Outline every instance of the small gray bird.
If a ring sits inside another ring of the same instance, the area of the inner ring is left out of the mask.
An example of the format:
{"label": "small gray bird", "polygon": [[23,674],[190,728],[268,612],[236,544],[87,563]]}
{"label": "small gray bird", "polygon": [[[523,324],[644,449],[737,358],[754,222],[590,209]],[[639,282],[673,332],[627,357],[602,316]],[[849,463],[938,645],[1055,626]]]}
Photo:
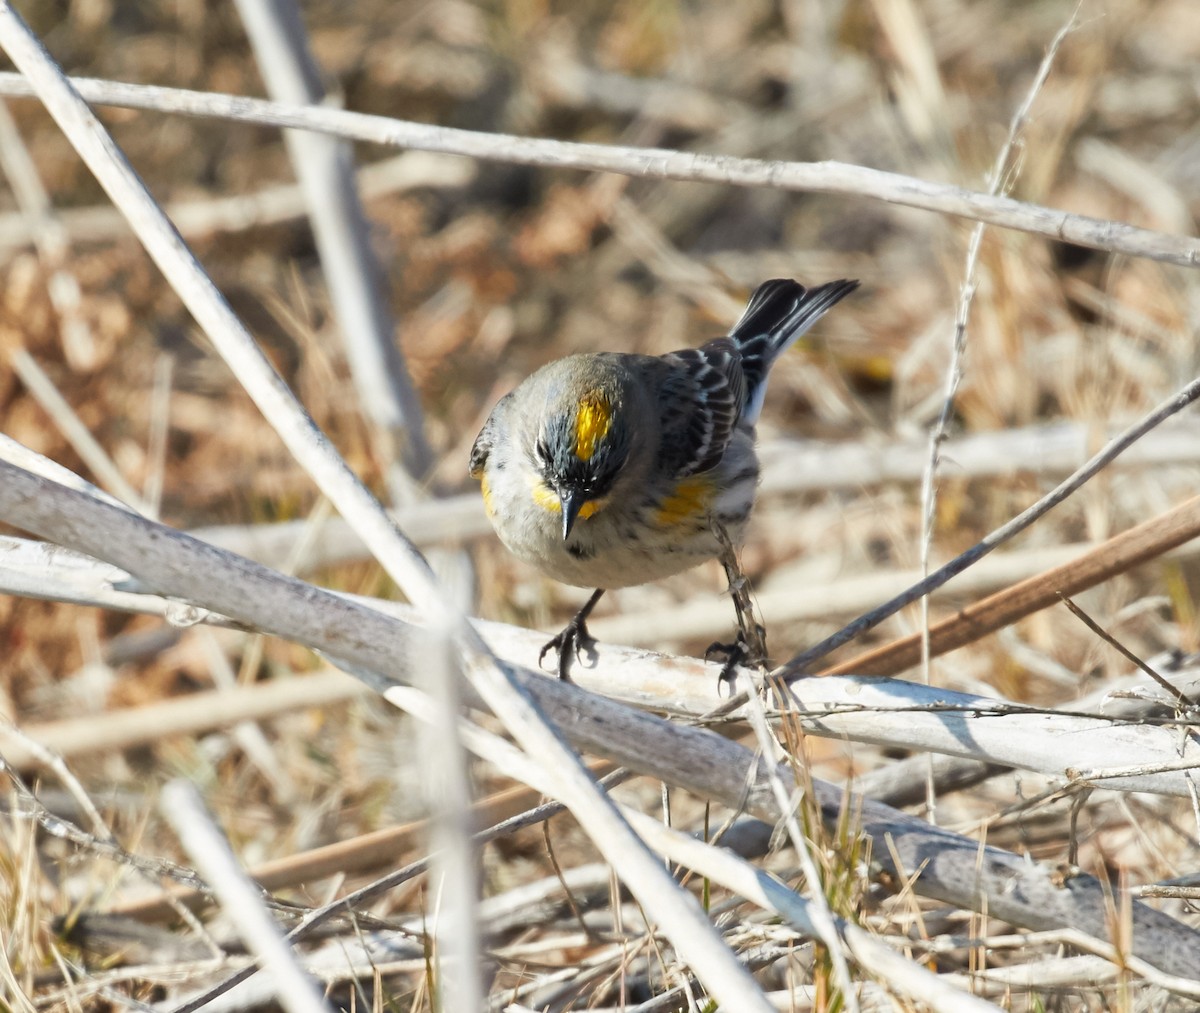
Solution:
{"label": "small gray bird", "polygon": [[755,447],[755,429],[773,362],[826,312],[858,287],[858,281],[840,280],[809,289],[792,280],[770,280],[759,286],[728,336],[697,347],[655,356],[609,352],[571,355],[541,367],[498,403],[475,440],[470,457],[470,474],[480,480],[487,513],[500,539],[514,554],[560,582],[597,589],[564,630],[544,647],[540,658],[557,649],[559,678],[568,679],[572,656],[593,648],[585,621],[606,589],[632,586],[671,576],[721,554],[713,522],[724,528],[733,544],[740,544],[753,507],[759,470]]}

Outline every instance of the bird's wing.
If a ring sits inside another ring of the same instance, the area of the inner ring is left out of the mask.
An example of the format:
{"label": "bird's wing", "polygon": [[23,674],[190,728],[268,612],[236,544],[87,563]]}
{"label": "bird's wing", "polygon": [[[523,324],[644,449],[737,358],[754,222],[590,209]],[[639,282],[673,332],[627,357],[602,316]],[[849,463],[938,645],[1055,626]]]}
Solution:
{"label": "bird's wing", "polygon": [[510,391],[495,407],[485,423],[473,444],[469,458],[469,475],[477,479],[482,477],[490,453],[494,445],[496,421],[497,416],[506,406],[513,396]]}
{"label": "bird's wing", "polygon": [[738,349],[728,338],[720,338],[700,347],[669,353],[660,357],[669,368],[661,388],[660,401],[663,436],[662,451],[668,465],[674,467],[679,478],[709,470],[720,462],[745,403],[746,386]]}

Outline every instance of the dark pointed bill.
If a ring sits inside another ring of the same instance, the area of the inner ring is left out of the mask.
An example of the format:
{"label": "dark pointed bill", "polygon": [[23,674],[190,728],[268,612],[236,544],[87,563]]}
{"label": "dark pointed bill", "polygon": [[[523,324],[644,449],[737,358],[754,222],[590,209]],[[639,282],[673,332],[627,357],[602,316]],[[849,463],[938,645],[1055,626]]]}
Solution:
{"label": "dark pointed bill", "polygon": [[563,527],[563,541],[567,540],[581,509],[586,501],[586,497],[580,490],[559,489],[559,494],[562,511]]}

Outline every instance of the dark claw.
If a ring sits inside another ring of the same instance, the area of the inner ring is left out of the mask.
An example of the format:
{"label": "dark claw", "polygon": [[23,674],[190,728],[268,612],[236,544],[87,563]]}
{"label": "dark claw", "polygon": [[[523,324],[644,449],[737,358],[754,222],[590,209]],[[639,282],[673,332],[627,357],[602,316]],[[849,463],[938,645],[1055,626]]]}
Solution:
{"label": "dark claw", "polygon": [[544,646],[539,655],[539,668],[542,664],[545,655],[555,649],[559,655],[557,669],[560,680],[569,681],[569,672],[573,658],[582,661],[585,652],[593,665],[598,658],[595,649],[596,641],[587,630],[586,621],[594,607],[605,592],[603,588],[595,590],[589,599],[562,631]]}
{"label": "dark claw", "polygon": [[597,657],[595,649],[596,641],[587,630],[586,621],[576,615],[564,629],[544,646],[539,654],[539,667],[550,650],[556,651],[558,656],[557,669],[559,680],[570,681],[569,673],[573,658],[585,662],[594,663]]}
{"label": "dark claw", "polygon": [[714,642],[705,650],[705,660],[709,662],[722,661],[722,666],[718,678],[718,695],[732,697],[736,684],[736,671],[739,666],[750,661],[750,655],[746,642],[739,633],[738,639],[732,643]]}
{"label": "dark claw", "polygon": [[704,655],[706,662],[714,662],[721,659],[726,662],[731,655],[744,652],[744,645],[740,640],[733,643],[727,643],[719,641],[715,641],[706,648]]}
{"label": "dark claw", "polygon": [[[728,690],[728,695],[732,696],[737,682],[737,670],[739,665],[757,666],[766,671],[767,659],[759,657],[746,639],[745,635],[739,631],[737,640],[732,643],[712,642],[704,653],[704,661],[721,661],[720,675],[715,679],[719,694],[724,694],[724,690]],[[767,631],[761,623],[755,623],[755,631],[758,645],[766,646]]]}

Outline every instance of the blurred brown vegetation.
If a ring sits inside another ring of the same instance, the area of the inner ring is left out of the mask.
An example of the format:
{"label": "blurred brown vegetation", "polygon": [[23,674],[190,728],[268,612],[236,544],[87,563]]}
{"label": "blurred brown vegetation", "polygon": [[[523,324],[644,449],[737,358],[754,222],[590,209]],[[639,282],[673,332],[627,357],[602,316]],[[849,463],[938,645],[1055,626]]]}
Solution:
{"label": "blurred brown vegetation", "polygon": [[[468,183],[402,190],[368,200],[375,246],[439,462],[428,484],[436,495],[467,491],[466,450],[494,401],[545,360],[576,350],[668,351],[721,332],[748,291],[765,277],[860,278],[864,283],[775,374],[760,435],[883,442],[926,432],[939,407],[970,223],[868,201],[479,163]],[[1075,1],[923,0],[622,2],[318,0],[303,6],[317,58],[347,109],[478,130],[802,161],[841,160],[980,189],[1047,46]],[[12,349],[31,353],[136,488],[163,469],[162,518],[175,526],[263,522],[307,516],[317,496],[134,240],[119,224],[72,232],[80,211],[107,203],[98,186],[36,101],[8,105],[71,240],[61,266],[78,280],[88,342],[68,348],[46,286],[50,268],[20,231],[13,195],[0,185],[0,337],[0,429],[34,449],[93,478],[9,367]],[[1199,288],[1193,271],[1104,255],[994,228],[984,237],[954,431],[977,432],[1069,419],[1103,429],[1141,414],[1196,374]],[[1194,0],[1086,0],[1022,135],[1010,192],[1019,199],[1170,232],[1193,234],[1200,205],[1200,119],[1196,118],[1200,31]],[[117,832],[133,835],[155,785],[175,771],[199,777],[246,857],[269,858],[413,814],[412,768],[390,718],[358,705],[276,721],[271,737],[290,786],[283,791],[222,735],[93,759],[76,770],[90,789],[112,795]],[[286,379],[359,474],[385,492],[334,326],[307,222],[302,217],[241,231],[188,230],[192,248]],[[160,621],[0,597],[0,710],[28,723],[137,704],[211,685],[208,654],[194,636],[112,667],[103,660],[117,637],[154,630]],[[45,0],[17,6],[71,74],[247,95],[264,94],[242,27],[231,4]],[[914,566],[920,541],[919,489],[914,485],[794,495],[765,502],[743,561],[756,584],[794,563],[802,581]],[[101,116],[160,202],[203,202],[293,182],[277,130],[104,109]],[[1194,645],[1194,564],[1142,570],[1093,593],[1089,605],[1141,654]],[[1194,470],[1100,477],[1029,535],[1024,545],[1052,545],[1105,536],[1159,512],[1196,478]],[[1009,478],[941,481],[934,556],[947,558],[1020,510],[1052,483],[1012,460]],[[474,546],[481,615],[551,628],[579,602],[483,541]],[[1021,625],[1021,638],[1041,657],[1092,685],[1124,666],[1072,619],[1044,614]],[[981,680],[1016,698],[1051,703],[1074,694],[1008,657],[993,641],[957,661],[945,678],[959,687]],[[609,597],[605,612],[652,610],[721,587],[717,569]],[[489,890],[544,866],[540,833],[532,830],[488,854]],[[1090,843],[1111,868],[1167,873],[1127,824]],[[165,356],[173,363],[168,442],[161,462],[150,454],[155,376]],[[345,590],[388,594],[375,565],[363,562],[311,575]],[[834,617],[770,633],[781,658],[840,624]],[[301,650],[271,643],[248,679],[313,665]],[[114,873],[90,868],[72,889],[47,901],[59,914]],[[874,761],[816,745],[835,770]],[[356,153],[364,165],[395,154],[363,146]],[[157,832],[147,847],[169,854],[171,841]],[[881,638],[912,627],[910,616],[877,633]],[[1061,822],[1040,854],[1061,849]]]}

